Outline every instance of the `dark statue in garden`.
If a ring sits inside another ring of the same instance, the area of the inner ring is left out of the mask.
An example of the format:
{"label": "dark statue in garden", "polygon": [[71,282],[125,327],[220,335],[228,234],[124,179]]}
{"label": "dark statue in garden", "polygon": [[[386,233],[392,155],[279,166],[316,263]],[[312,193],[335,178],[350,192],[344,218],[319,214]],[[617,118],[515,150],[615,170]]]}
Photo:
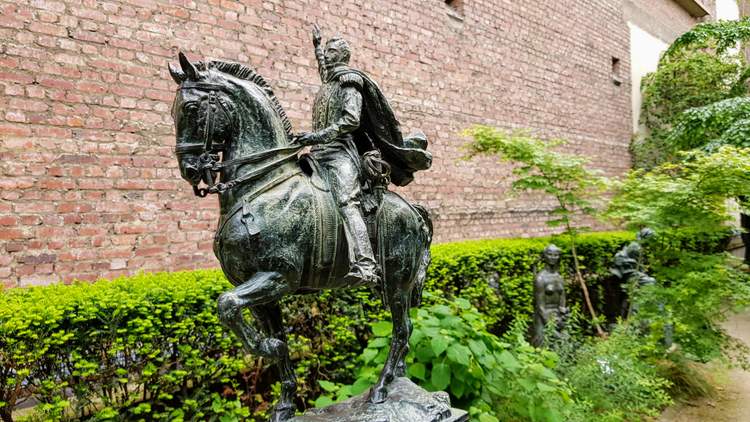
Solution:
{"label": "dark statue in garden", "polygon": [[[392,315],[393,335],[389,354],[378,381],[365,400],[369,403],[384,403],[391,383],[404,375],[411,326],[408,309],[419,304],[426,270],[430,262],[431,222],[426,210],[387,190],[389,182],[403,187],[412,181],[414,172],[430,168],[431,158],[424,135],[404,138],[390,105],[376,83],[365,74],[347,66],[351,51],[343,38],[330,39],[323,49],[317,25],[312,36],[323,84],[313,106],[313,132],[294,136],[288,118],[267,82],[251,68],[236,63],[213,61],[192,63],[180,52],[178,68],[170,65],[170,73],[178,88],[172,111],[176,129],[176,153],[182,177],[191,184],[196,196],[218,195],[221,214],[212,246],[224,273],[235,288],[219,296],[219,319],[239,337],[249,352],[277,362],[281,380],[281,395],[273,414],[272,421],[290,420],[295,414],[296,380],[288,349],[279,301],[286,295],[315,293],[324,289],[349,288],[366,285],[377,287]],[[248,308],[260,326],[255,328],[242,314]],[[305,146],[312,146],[309,154],[304,154]]]}
{"label": "dark statue in garden", "polygon": [[[614,264],[610,271],[621,281],[623,288],[626,292],[626,298],[623,303],[621,308],[622,316],[626,318],[637,314],[639,310],[639,305],[631,302],[628,298],[632,297],[640,290],[657,284],[656,279],[647,274],[644,259],[644,247],[655,235],[654,231],[648,228],[643,228],[637,235],[636,241],[632,242],[616,253],[614,259]],[[668,323],[664,325],[663,336],[663,342],[667,348],[673,347],[673,336],[674,330],[672,324]],[[663,314],[666,310],[663,303],[656,303],[657,308]],[[643,325],[648,325],[647,320]],[[647,327],[642,328],[646,331]]]}
{"label": "dark statue in garden", "polygon": [[566,321],[569,311],[567,307],[564,286],[564,280],[560,273],[560,266],[561,250],[556,246],[550,243],[542,253],[542,260],[545,266],[536,276],[534,282],[534,316],[532,344],[536,346],[544,345],[546,327],[551,323],[555,333],[555,337],[559,338],[563,336]]}

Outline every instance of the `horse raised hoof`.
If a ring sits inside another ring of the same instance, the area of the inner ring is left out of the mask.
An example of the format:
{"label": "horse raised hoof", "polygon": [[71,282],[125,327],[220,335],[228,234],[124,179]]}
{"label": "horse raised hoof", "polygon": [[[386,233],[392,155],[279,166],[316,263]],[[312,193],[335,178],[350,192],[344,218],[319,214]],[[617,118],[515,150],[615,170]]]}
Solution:
{"label": "horse raised hoof", "polygon": [[288,350],[286,343],[278,339],[274,338],[267,338],[262,341],[259,348],[260,350],[260,355],[261,355],[272,360],[277,360],[287,356]]}
{"label": "horse raised hoof", "polygon": [[388,395],[386,387],[382,386],[383,387],[373,387],[370,391],[368,398],[368,403],[379,404],[385,402],[387,399],[387,395]]}
{"label": "horse raised hoof", "polygon": [[295,410],[294,406],[290,405],[284,405],[279,407],[274,408],[273,414],[270,419],[270,422],[284,422],[291,419],[295,416]]}

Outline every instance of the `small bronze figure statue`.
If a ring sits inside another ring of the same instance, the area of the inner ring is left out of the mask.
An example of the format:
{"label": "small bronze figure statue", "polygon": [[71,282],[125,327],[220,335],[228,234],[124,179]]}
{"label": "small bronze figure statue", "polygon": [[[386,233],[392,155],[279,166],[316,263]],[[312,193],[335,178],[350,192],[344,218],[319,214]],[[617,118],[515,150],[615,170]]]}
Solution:
{"label": "small bronze figure statue", "polygon": [[614,257],[613,267],[609,271],[621,280],[623,288],[626,293],[626,297],[621,307],[623,317],[628,317],[637,311],[637,305],[632,305],[628,298],[632,296],[639,287],[656,284],[656,281],[645,272],[645,267],[643,255],[643,243],[654,237],[654,232],[648,228],[643,228],[637,235],[636,241],[632,242],[616,253]]}
{"label": "small bronze figure statue", "polygon": [[[238,336],[249,352],[277,362],[281,381],[281,393],[271,421],[286,421],[294,416],[297,384],[289,354],[279,301],[286,295],[314,293],[326,289],[349,288],[376,283],[392,316],[393,332],[389,355],[379,378],[366,401],[373,404],[385,402],[390,382],[404,375],[411,327],[409,308],[419,304],[426,270],[430,262],[431,220],[426,210],[387,190],[389,182],[403,187],[412,181],[416,171],[428,169],[432,163],[425,136],[420,134],[404,138],[394,113],[380,89],[368,76],[347,66],[350,55],[349,45],[341,38],[330,39],[322,50],[320,32],[316,25],[312,35],[323,85],[314,105],[313,132],[294,137],[291,124],[269,85],[255,70],[240,64],[216,60],[192,63],[180,52],[180,68],[169,66],[169,72],[178,86],[172,110],[176,131],[175,151],[182,177],[191,184],[196,197],[217,194],[221,212],[213,246],[224,273],[235,288],[220,295],[218,302],[219,319]],[[243,309],[250,309],[259,327],[246,320]],[[300,155],[307,145],[313,145],[310,155]]]}
{"label": "small bronze figure statue", "polygon": [[[644,259],[644,246],[655,236],[655,232],[648,228],[643,228],[639,232],[635,241],[629,244],[615,254],[613,267],[609,270],[621,281],[626,297],[621,306],[623,317],[627,318],[636,315],[639,310],[639,305],[630,300],[639,290],[657,283],[656,279],[647,274]],[[674,328],[671,323],[665,323],[663,333],[663,342],[667,348],[672,348]],[[658,310],[662,313],[667,312],[663,303],[656,303]],[[643,331],[647,331],[648,321],[644,321]]]}
{"label": "small bronze figure statue", "polygon": [[546,266],[535,276],[534,287],[534,320],[532,340],[532,344],[536,346],[543,346],[545,339],[545,330],[548,324],[553,323],[556,336],[561,337],[564,331],[569,310],[566,306],[566,301],[563,278],[560,273],[560,266],[561,250],[553,244],[549,244],[542,253],[542,260]]}

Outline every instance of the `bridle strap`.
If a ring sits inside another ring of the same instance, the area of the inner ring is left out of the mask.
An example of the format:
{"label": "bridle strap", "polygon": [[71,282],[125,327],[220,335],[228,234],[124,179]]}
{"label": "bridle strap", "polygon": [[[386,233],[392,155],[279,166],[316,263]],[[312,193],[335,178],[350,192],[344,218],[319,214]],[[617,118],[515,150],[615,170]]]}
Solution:
{"label": "bridle strap", "polygon": [[[230,119],[234,117],[217,95],[217,91],[226,91],[225,87],[220,85],[202,82],[195,82],[189,83],[185,82],[179,89],[196,89],[208,91],[208,105],[206,111],[206,119],[204,127],[204,142],[176,145],[174,151],[177,156],[191,153],[202,156],[204,162],[199,171],[218,172],[229,167],[255,163],[271,158],[283,152],[287,154],[261,167],[234,179],[228,181],[211,184],[204,189],[194,185],[193,188],[195,196],[204,197],[211,193],[220,193],[237,186],[257,179],[271,170],[297,157],[298,152],[305,146],[297,144],[263,151],[244,157],[218,162],[212,158],[211,153],[225,150],[226,144],[213,145],[212,136],[214,120],[213,105],[217,104]],[[206,178],[213,183],[213,177]]]}

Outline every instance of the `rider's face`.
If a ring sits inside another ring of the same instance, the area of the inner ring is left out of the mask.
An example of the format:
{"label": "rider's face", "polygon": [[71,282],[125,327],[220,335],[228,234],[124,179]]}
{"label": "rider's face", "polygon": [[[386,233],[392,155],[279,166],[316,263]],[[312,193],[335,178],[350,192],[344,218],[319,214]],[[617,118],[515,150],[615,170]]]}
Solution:
{"label": "rider's face", "polygon": [[344,58],[345,54],[342,48],[334,44],[335,45],[328,45],[325,50],[324,55],[326,66],[330,68],[331,67],[341,64],[345,64],[345,60]]}

